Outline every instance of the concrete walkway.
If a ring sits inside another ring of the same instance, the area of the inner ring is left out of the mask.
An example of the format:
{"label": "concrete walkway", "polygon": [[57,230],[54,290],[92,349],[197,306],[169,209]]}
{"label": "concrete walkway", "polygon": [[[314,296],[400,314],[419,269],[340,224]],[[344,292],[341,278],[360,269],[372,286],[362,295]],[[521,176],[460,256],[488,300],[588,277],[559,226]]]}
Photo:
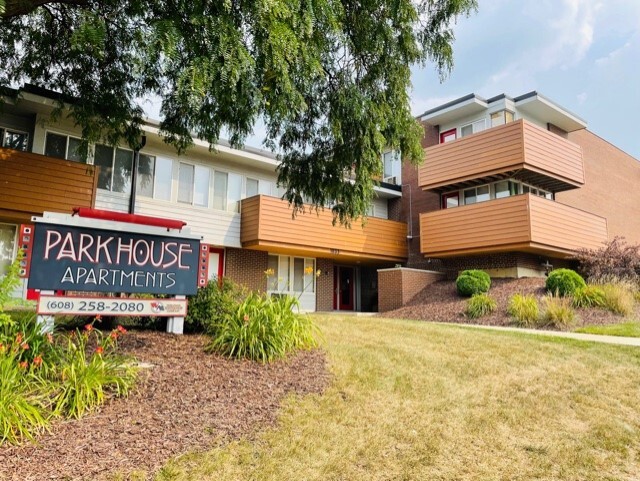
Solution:
{"label": "concrete walkway", "polygon": [[[496,331],[500,331],[522,333],[545,336],[556,337],[571,339],[590,342],[596,342],[608,344],[631,346],[635,346],[640,347],[640,338],[590,334],[569,332],[543,330],[496,326],[490,326],[470,324],[463,324],[455,323],[456,326]],[[452,325],[443,322],[442,325]]]}

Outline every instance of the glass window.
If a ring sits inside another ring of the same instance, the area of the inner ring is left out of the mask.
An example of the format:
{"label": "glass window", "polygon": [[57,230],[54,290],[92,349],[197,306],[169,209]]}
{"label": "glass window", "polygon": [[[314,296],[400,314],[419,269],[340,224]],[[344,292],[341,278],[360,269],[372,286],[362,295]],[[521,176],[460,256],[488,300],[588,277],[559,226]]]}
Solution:
{"label": "glass window", "polygon": [[279,259],[277,255],[269,255],[268,258],[267,284],[267,290],[277,290],[278,284],[278,271]]}
{"label": "glass window", "polygon": [[240,201],[242,197],[242,176],[238,174],[230,173],[228,175],[228,180],[227,211],[234,212],[240,212]]}
{"label": "glass window", "polygon": [[546,192],[545,194],[545,198],[551,200],[553,200],[553,194],[549,192]]}
{"label": "glass window", "polygon": [[187,203],[191,204],[193,201],[194,173],[194,165],[186,164],[181,162],[179,165],[178,199],[178,202]]}
{"label": "glass window", "polygon": [[171,197],[173,174],[173,160],[166,158],[159,157],[155,159],[154,185],[153,189],[154,189],[153,195],[155,199],[170,201]]}
{"label": "glass window", "polygon": [[510,182],[506,181],[500,181],[502,182],[497,182],[495,185],[495,198],[497,199],[507,197],[511,195],[510,190],[510,185],[509,187]]}
{"label": "glass window", "polygon": [[315,292],[315,280],[316,276],[315,263],[315,259],[305,258],[305,284],[304,288],[305,292]]}
{"label": "glass window", "polygon": [[226,210],[227,204],[227,190],[228,174],[224,172],[214,171],[214,187],[213,208],[220,210]]}
{"label": "glass window", "polygon": [[288,291],[290,288],[289,276],[290,260],[289,256],[279,256],[278,283],[278,291]]}
{"label": "glass window", "polygon": [[15,251],[16,227],[17,226],[5,224],[0,224],[0,277],[4,276],[14,259]]}
{"label": "glass window", "polygon": [[459,193],[457,192],[452,192],[454,193],[443,194],[443,200],[444,198],[443,204],[444,208],[449,208],[458,207],[459,203]]}
{"label": "glass window", "polygon": [[259,183],[258,179],[246,178],[246,198],[251,197],[259,194]]}
{"label": "glass window", "polygon": [[113,148],[103,145],[98,144],[95,146],[94,165],[99,166],[98,179],[98,188],[107,190],[111,190],[112,182],[112,176]]}
{"label": "glass window", "polygon": [[465,205],[472,204],[476,202],[476,192],[475,188],[470,189],[464,190],[464,201]]}
{"label": "glass window", "polygon": [[522,193],[525,194],[529,193],[530,191],[530,190],[529,186],[523,184],[522,187]]}
{"label": "glass window", "polygon": [[83,161],[82,157],[82,153],[80,149],[81,140],[77,138],[72,137],[68,137],[67,159],[72,161],[81,162]]}
{"label": "glass window", "polygon": [[514,118],[514,113],[509,111],[505,111],[505,119],[506,123],[513,122]]}
{"label": "glass window", "polygon": [[293,291],[298,292],[303,292],[305,285],[305,275],[304,271],[305,267],[305,263],[303,258],[294,258],[293,267]]}
{"label": "glass window", "polygon": [[141,153],[139,156],[136,191],[139,195],[147,197],[153,197],[153,185],[155,162],[155,158]]}
{"label": "glass window", "polygon": [[490,190],[488,185],[483,186],[477,187],[476,192],[476,201],[478,202],[482,202],[490,200]]}
{"label": "glass window", "polygon": [[259,182],[259,193],[263,195],[272,195],[272,189],[273,183],[269,181],[261,180]]}
{"label": "glass window", "polygon": [[506,124],[505,123],[513,122],[514,118],[514,114],[507,110],[503,110],[496,112],[492,113],[490,117],[491,119],[491,126],[493,127]]}
{"label": "glass window", "polygon": [[462,137],[485,130],[485,119],[481,119],[461,127],[461,136]]}
{"label": "glass window", "polygon": [[398,184],[400,181],[401,169],[401,165],[400,152],[395,150],[391,151],[383,153],[383,181]]}
{"label": "glass window", "polygon": [[65,159],[67,146],[67,136],[50,133],[46,133],[45,150],[45,155],[51,157]]}
{"label": "glass window", "polygon": [[133,151],[117,148],[115,152],[112,186],[111,191],[121,193],[130,193],[131,191],[132,170],[133,156]]}
{"label": "glass window", "polygon": [[463,126],[461,129],[461,137],[468,136],[466,135],[471,135],[473,132],[473,127],[470,123],[469,125]]}
{"label": "glass window", "polygon": [[[7,148],[11,149],[16,150],[26,151],[28,147],[28,134],[22,132],[18,132],[9,130],[5,130],[4,135],[4,140],[2,145]],[[0,141],[2,137],[0,134]]]}
{"label": "glass window", "polygon": [[205,207],[208,207],[209,203],[210,178],[211,172],[209,168],[202,166],[195,166],[194,202],[194,205]]}

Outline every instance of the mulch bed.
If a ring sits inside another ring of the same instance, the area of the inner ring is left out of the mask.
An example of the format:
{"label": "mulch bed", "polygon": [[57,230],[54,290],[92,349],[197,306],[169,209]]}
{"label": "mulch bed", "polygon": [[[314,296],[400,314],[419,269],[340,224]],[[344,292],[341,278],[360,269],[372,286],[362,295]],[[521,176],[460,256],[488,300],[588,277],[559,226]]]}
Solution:
{"label": "mulch bed", "polygon": [[319,350],[298,353],[287,360],[265,365],[247,361],[236,361],[203,353],[205,337],[193,335],[177,336],[156,332],[131,332],[121,339],[120,345],[123,352],[135,356],[138,361],[153,364],[151,368],[141,370],[136,390],[127,398],[112,400],[98,412],[77,420],[54,422],[51,433],[39,436],[38,445],[10,446],[0,447],[0,480],[106,479],[115,472],[125,477],[133,471],[143,470],[151,474],[162,466],[172,456],[189,451],[208,448],[222,441],[253,434],[257,430],[274,424],[281,401],[290,392],[300,395],[322,392],[329,382],[324,353]]}
{"label": "mulch bed", "polygon": [[[396,310],[380,313],[380,317],[399,318],[452,323],[462,323],[504,326],[512,325],[512,321],[506,312],[509,297],[515,293],[532,294],[539,298],[543,297],[546,293],[544,286],[545,282],[544,278],[523,278],[521,279],[492,279],[492,285],[489,293],[497,302],[498,306],[495,312],[490,315],[476,319],[470,319],[464,316],[467,299],[459,297],[456,291],[455,282],[449,281],[441,281],[428,286],[419,293],[405,306]],[[576,327],[584,325],[592,325],[615,324],[623,321],[624,317],[601,309],[576,309],[578,320]],[[635,318],[640,317],[640,310],[636,307]]]}

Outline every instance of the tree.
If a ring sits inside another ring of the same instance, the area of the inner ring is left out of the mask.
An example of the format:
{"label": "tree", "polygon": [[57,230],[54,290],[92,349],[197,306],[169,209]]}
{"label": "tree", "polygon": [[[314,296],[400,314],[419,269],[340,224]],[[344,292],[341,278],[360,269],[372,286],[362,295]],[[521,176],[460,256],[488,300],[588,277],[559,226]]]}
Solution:
{"label": "tree", "polygon": [[416,163],[421,159],[420,130],[409,108],[410,67],[432,61],[443,77],[451,68],[453,34],[449,23],[477,8],[477,0],[60,0],[0,0],[0,87],[30,82],[62,93],[56,113],[60,115],[64,101],[70,101],[72,118],[82,130],[84,145],[99,140],[115,144],[124,140],[134,146],[143,120],[139,100],[153,96],[161,98],[161,135],[181,152],[191,146],[193,134],[215,146],[223,126],[229,134],[232,145],[240,147],[258,118],[263,118],[267,128],[266,145],[280,153],[279,183],[287,188],[285,197],[297,210],[303,206],[303,197],[317,206],[332,204],[337,219],[344,223],[365,214],[372,197],[375,177],[382,173],[381,152],[386,148],[400,149],[405,160]]}

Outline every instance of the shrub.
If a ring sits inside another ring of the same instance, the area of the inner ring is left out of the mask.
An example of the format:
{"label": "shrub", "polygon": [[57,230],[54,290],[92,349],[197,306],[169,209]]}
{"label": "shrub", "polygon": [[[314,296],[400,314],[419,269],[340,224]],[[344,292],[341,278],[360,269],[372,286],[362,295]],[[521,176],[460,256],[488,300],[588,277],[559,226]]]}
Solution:
{"label": "shrub", "polygon": [[298,299],[288,296],[268,296],[267,294],[251,292],[233,313],[227,314],[222,321],[214,326],[212,333],[212,340],[206,349],[211,352],[217,352],[230,357],[243,358],[266,362],[282,357],[291,351],[297,349],[311,348],[317,346],[316,335],[317,330],[310,316],[294,313],[294,309],[299,307]]}
{"label": "shrub", "polygon": [[606,301],[604,292],[600,286],[588,285],[587,286],[579,288],[574,291],[572,305],[577,308],[600,308],[605,307]]}
{"label": "shrub", "polygon": [[617,314],[627,316],[633,313],[634,305],[635,303],[633,289],[629,284],[620,282],[613,284],[611,283],[602,285],[601,288],[604,293],[604,298],[605,302],[604,307],[608,310]]}
{"label": "shrub", "polygon": [[497,308],[497,304],[495,300],[487,294],[482,293],[480,294],[474,294],[467,302],[465,313],[467,317],[474,319],[490,314]]}
{"label": "shrub", "polygon": [[473,296],[474,294],[485,293],[490,289],[491,284],[491,280],[489,276],[486,272],[479,270],[466,270],[461,272],[456,281],[456,286],[458,294],[465,297]]}
{"label": "shrub", "polygon": [[199,289],[197,294],[188,298],[188,312],[185,318],[185,332],[204,332],[211,333],[215,325],[221,322],[234,312],[245,293],[241,288],[228,279],[224,278],[219,281],[211,281],[204,287]]}
{"label": "shrub", "polygon": [[538,303],[535,297],[531,295],[514,294],[509,300],[507,312],[511,316],[512,316],[516,324],[522,327],[536,327],[538,324],[540,315]]}
{"label": "shrub", "polygon": [[544,325],[559,328],[563,328],[573,326],[576,320],[576,315],[571,305],[572,302],[570,298],[564,297],[545,296],[542,300],[543,306],[543,312],[541,321]]}
{"label": "shrub", "polygon": [[580,264],[580,269],[588,278],[592,282],[604,283],[613,280],[621,280],[630,281],[637,285],[640,284],[640,245],[628,245],[623,237],[616,236],[613,240],[606,242],[603,247],[596,249],[582,249],[577,251],[576,256]]}
{"label": "shrub", "polygon": [[587,286],[584,280],[577,272],[570,269],[556,269],[551,272],[547,278],[545,286],[546,288],[551,294],[563,297],[573,295],[576,289]]}

